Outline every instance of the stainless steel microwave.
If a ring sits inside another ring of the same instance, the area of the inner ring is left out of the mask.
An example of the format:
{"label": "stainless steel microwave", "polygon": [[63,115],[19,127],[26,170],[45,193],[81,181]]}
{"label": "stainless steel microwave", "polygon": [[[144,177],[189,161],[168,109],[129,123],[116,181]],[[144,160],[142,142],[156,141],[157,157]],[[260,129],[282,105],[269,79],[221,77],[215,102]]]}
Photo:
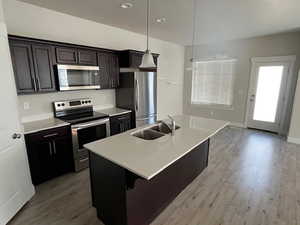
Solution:
{"label": "stainless steel microwave", "polygon": [[74,90],[93,89],[99,89],[101,88],[100,84],[99,71],[99,67],[97,66],[90,66],[68,65],[62,65],[58,64],[57,67],[59,90],[64,91]]}

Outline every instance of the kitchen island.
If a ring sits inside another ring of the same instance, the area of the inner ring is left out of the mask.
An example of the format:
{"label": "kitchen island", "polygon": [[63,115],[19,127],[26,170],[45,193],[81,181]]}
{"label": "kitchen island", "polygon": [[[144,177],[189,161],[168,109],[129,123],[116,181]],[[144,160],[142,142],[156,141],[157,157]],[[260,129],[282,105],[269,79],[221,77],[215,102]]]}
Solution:
{"label": "kitchen island", "polygon": [[209,144],[209,139],[228,124],[224,121],[188,116],[174,116],[176,122],[177,128],[174,135],[168,134],[162,134],[157,136],[151,140],[145,140],[142,136],[136,135],[150,129],[155,130],[157,125],[150,125],[136,129],[85,145],[89,151],[90,157],[90,169],[92,200],[93,205],[97,210],[98,217],[103,221],[105,225],[143,225],[150,224],[154,218],[189,184],[208,166]]}

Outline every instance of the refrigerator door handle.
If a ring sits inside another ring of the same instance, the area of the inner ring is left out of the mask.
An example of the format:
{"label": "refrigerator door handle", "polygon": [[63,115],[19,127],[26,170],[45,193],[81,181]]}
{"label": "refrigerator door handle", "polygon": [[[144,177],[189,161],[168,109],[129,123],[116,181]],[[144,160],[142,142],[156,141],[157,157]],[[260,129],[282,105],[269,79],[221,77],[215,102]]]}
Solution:
{"label": "refrigerator door handle", "polygon": [[135,108],[137,112],[139,109],[139,84],[137,79],[135,79],[136,87],[136,94],[135,99],[136,103],[135,101]]}

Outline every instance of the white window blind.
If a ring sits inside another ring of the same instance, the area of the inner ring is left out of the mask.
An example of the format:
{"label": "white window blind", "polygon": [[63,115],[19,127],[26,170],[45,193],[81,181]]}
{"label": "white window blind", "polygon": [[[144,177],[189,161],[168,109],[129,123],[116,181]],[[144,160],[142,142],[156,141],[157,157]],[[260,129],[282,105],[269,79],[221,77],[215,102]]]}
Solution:
{"label": "white window blind", "polygon": [[233,89],[235,73],[236,61],[235,59],[224,59],[220,60],[212,60],[193,62],[192,87],[191,100],[192,104],[207,104],[218,105],[231,106],[233,98]]}

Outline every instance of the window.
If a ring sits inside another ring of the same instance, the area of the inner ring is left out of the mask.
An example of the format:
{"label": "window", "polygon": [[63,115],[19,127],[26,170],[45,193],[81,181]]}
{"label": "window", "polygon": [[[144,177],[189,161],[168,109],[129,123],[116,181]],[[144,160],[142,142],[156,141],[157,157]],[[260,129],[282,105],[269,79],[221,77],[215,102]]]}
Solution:
{"label": "window", "polygon": [[233,89],[235,73],[236,61],[235,59],[223,59],[221,60],[210,60],[194,62],[193,65],[192,83],[191,104],[221,105],[227,107],[232,105],[233,97]]}

